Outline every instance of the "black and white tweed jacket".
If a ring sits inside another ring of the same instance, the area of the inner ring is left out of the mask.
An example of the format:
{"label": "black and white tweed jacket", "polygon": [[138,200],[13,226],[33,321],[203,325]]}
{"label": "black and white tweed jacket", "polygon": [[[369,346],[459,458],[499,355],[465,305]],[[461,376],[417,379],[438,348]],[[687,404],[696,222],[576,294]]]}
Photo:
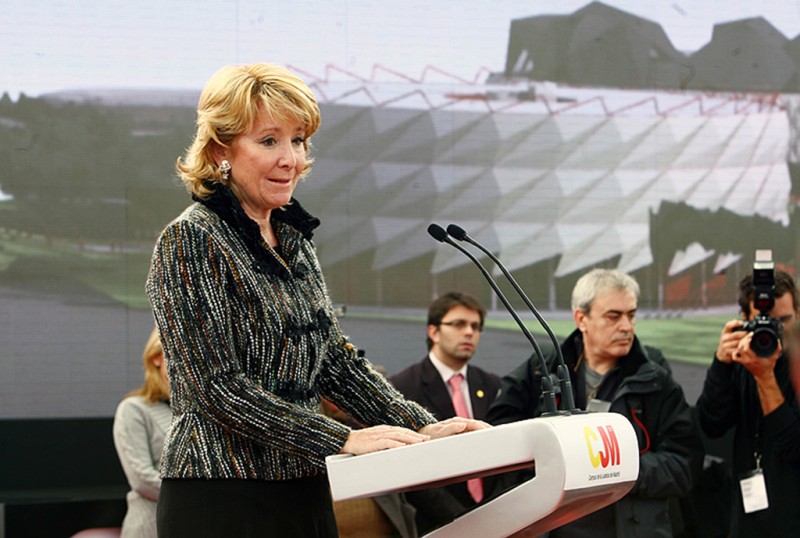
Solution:
{"label": "black and white tweed jacket", "polygon": [[343,336],[334,315],[310,236],[319,222],[295,201],[273,214],[273,225],[280,242],[280,255],[262,240],[257,224],[247,217],[229,188],[219,185],[210,198],[197,201],[163,231],[155,247],[146,289],[161,336],[169,372],[173,418],[162,456],[161,472],[163,478],[205,478],[281,480],[311,476],[324,472],[324,458],[341,450],[350,428],[317,413],[322,395],[366,425],[389,424],[417,429],[436,420],[419,405],[406,400],[383,379]]}

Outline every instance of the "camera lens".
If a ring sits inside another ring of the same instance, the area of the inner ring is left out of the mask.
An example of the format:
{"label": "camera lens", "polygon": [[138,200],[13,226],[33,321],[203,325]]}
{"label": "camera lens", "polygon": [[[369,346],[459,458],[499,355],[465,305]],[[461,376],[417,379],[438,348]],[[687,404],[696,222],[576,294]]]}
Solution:
{"label": "camera lens", "polygon": [[770,357],[778,349],[779,335],[770,327],[761,327],[756,329],[755,329],[751,343],[751,348],[759,357]]}

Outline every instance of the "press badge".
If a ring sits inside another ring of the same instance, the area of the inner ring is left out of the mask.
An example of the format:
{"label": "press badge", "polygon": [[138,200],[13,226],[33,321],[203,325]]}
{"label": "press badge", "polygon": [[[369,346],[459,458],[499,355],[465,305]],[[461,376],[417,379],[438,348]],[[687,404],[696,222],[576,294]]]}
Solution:
{"label": "press badge", "polygon": [[742,476],[740,480],[740,486],[743,502],[744,512],[748,514],[754,512],[769,508],[768,500],[763,471],[759,466],[753,471]]}

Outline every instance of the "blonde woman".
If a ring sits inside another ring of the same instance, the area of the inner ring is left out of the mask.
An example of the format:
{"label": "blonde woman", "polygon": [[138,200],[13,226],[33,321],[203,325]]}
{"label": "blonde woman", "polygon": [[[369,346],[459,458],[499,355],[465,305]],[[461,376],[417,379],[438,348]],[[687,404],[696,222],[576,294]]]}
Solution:
{"label": "blonde woman", "polygon": [[[346,340],[335,318],[311,237],[319,223],[293,197],[296,185],[310,171],[309,140],[320,124],[320,111],[310,88],[289,70],[267,64],[225,67],[212,76],[200,95],[194,141],[178,164],[179,174],[196,201],[165,229],[156,245],[146,287],[160,332],[169,369],[174,417],[164,448],[158,515],[158,537],[272,536],[305,538],[338,536],[325,471],[325,456],[339,453],[362,454],[487,426],[477,421],[456,418],[439,424],[424,408],[403,398]],[[319,413],[322,396],[368,427],[355,430]]]}
{"label": "blonde woman", "polygon": [[113,428],[114,441],[119,458],[131,489],[127,496],[127,511],[122,527],[122,538],[156,538],[156,509],[161,483],[159,467],[165,436],[171,420],[171,412],[169,406],[169,389],[163,352],[158,333],[154,328],[147,342],[142,357],[144,372],[144,384],[127,395],[120,403],[116,411]]}

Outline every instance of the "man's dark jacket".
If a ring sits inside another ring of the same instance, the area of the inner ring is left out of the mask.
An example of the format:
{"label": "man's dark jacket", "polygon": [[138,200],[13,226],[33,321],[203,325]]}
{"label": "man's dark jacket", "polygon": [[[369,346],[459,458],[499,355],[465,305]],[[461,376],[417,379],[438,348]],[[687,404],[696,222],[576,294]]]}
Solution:
{"label": "man's dark jacket", "polygon": [[[429,357],[425,357],[422,361],[411,366],[391,377],[391,381],[394,385],[405,397],[422,405],[439,420],[455,417],[455,412],[448,389]],[[473,419],[484,420],[500,386],[500,378],[496,375],[488,372],[470,364],[467,369],[467,380],[470,392],[470,400],[473,412]]]}
{"label": "man's dark jacket", "polygon": [[[732,536],[754,536],[765,537],[800,536],[800,413],[790,377],[788,359],[783,355],[777,360],[774,371],[785,400],[783,404],[766,416],[763,415],[755,379],[742,365],[722,363],[715,358],[707,373],[702,393],[697,403],[698,419],[703,430],[709,437],[721,437],[731,428],[735,428],[733,453],[734,493]],[[758,450],[762,455],[761,464],[764,474],[770,508],[748,514],[744,513],[739,483],[740,475],[754,470],[756,466],[754,454]]]}
{"label": "man's dark jacket", "polygon": [[[425,357],[422,361],[413,365],[391,377],[391,381],[404,397],[422,405],[440,421],[456,415],[448,389],[429,357]],[[466,483],[456,483],[434,491],[437,492],[436,503],[432,501],[430,496],[420,495],[414,492],[407,493],[408,500],[417,507],[417,524],[420,534],[424,534],[436,527],[453,519],[475,504],[468,491]],[[500,377],[470,364],[467,369],[467,379],[474,419],[483,420],[500,386]]]}
{"label": "man's dark jacket", "polygon": [[[669,513],[669,498],[683,496],[689,492],[702,464],[703,450],[681,387],[674,380],[659,349],[643,346],[636,337],[629,354],[619,359],[615,368],[607,374],[598,390],[597,398],[611,402],[610,411],[624,415],[632,423],[638,439],[640,451],[640,472],[638,480],[629,494],[614,505],[589,516],[595,521],[615,522],[616,537],[672,537]],[[541,363],[535,355],[502,379],[501,389],[487,416],[487,421],[496,425],[537,417],[542,413],[541,385],[542,373]],[[582,362],[582,335],[577,329],[561,345],[562,354],[569,369],[576,405],[582,409],[587,408]],[[552,348],[546,355],[549,371],[555,371],[556,353]]]}

